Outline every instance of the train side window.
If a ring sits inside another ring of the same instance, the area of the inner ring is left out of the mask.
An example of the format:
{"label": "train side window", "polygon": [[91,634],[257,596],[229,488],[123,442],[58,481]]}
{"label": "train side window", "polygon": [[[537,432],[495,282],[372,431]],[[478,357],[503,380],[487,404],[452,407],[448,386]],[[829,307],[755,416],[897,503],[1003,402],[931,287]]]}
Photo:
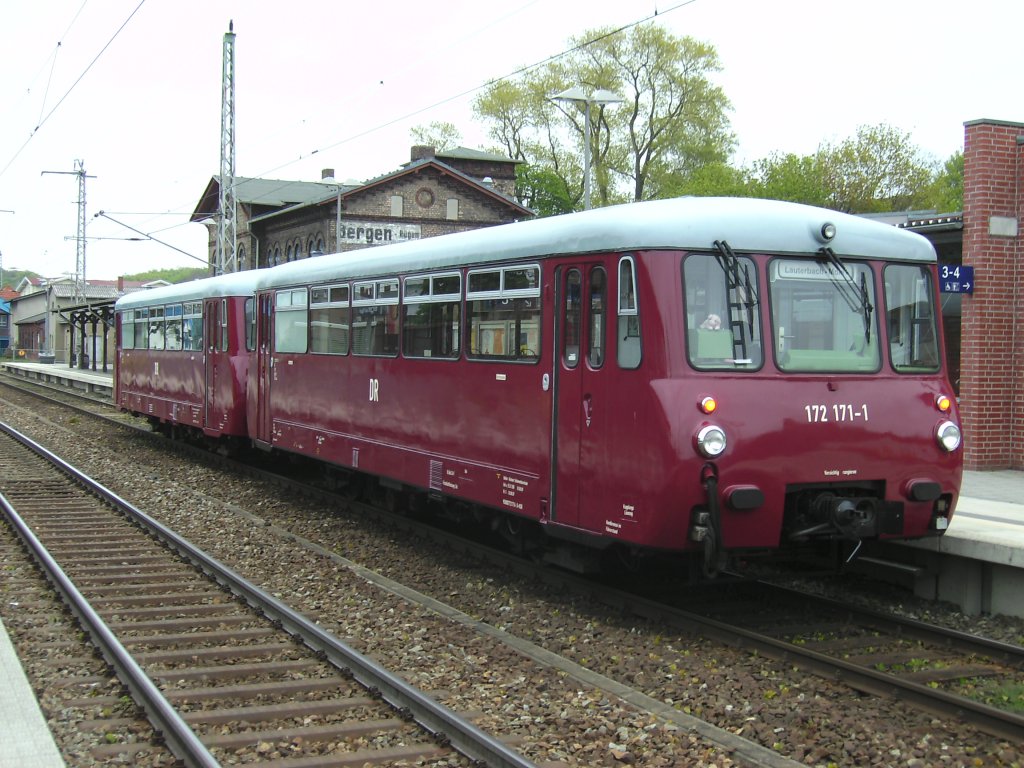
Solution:
{"label": "train side window", "polygon": [[201,351],[203,346],[202,302],[190,302],[183,305],[182,333],[182,350]]}
{"label": "train side window", "polygon": [[255,297],[250,297],[245,300],[244,310],[245,314],[246,334],[246,350],[250,352],[255,350],[256,342]]}
{"label": "train side window", "polygon": [[164,307],[151,307],[149,311],[148,344],[148,348],[154,350],[161,350],[165,348],[164,335]]}
{"label": "train side window", "polygon": [[936,327],[936,312],[934,304],[934,290],[929,270],[923,266],[891,264],[885,267],[885,293],[890,356],[893,367],[900,373],[922,373],[938,371],[940,360]]}
{"label": "train side window", "polygon": [[461,273],[446,273],[434,275],[409,277],[404,280],[403,304],[404,308],[402,353],[407,357],[456,358],[460,352],[461,284]]}
{"label": "train side window", "polygon": [[540,267],[536,265],[518,265],[484,270],[472,270],[467,274],[466,313],[468,324],[469,345],[467,353],[470,358],[490,360],[501,359],[537,363],[540,354],[541,302]]}
{"label": "train side window", "polygon": [[579,363],[580,340],[580,325],[582,298],[581,294],[582,278],[578,269],[570,269],[566,275],[562,338],[562,362],[568,368],[575,368]]}
{"label": "train side window", "polygon": [[148,324],[149,308],[142,308],[137,310],[135,314],[134,335],[134,348],[139,349],[148,349]]}
{"label": "train side window", "polygon": [[274,333],[275,337],[274,350],[279,353],[303,353],[307,351],[307,293],[305,288],[276,291],[275,299],[275,310]]}
{"label": "train side window", "polygon": [[349,286],[345,284],[311,288],[310,315],[311,352],[321,354],[344,355],[348,354],[350,343],[350,325]]}
{"label": "train side window", "polygon": [[174,305],[168,305],[165,309],[165,329],[166,349],[177,351],[182,349],[182,304],[176,304]]}
{"label": "train side window", "polygon": [[618,296],[617,309],[617,361],[620,368],[627,369],[637,369],[641,361],[641,335],[636,286],[636,271],[634,259],[628,255],[622,257],[619,262]]}
{"label": "train side window", "polygon": [[607,277],[604,267],[596,267],[591,270],[590,281],[587,351],[588,364],[593,368],[599,368],[603,365],[605,354],[606,296]]}
{"label": "train side window", "polygon": [[130,349],[134,348],[134,310],[125,310],[119,313],[120,325],[120,337],[122,349]]}
{"label": "train side window", "polygon": [[353,354],[364,356],[396,357],[398,353],[399,299],[397,278],[356,283],[353,287],[351,345]]}

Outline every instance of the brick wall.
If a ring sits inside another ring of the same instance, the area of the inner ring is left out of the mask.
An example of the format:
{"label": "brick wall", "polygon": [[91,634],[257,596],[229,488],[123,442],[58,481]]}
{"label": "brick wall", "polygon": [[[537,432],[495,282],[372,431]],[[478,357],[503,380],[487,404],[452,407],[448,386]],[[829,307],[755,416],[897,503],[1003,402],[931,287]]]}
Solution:
{"label": "brick wall", "polygon": [[1024,319],[1020,284],[1024,274],[1020,267],[1020,240],[1016,232],[1021,213],[1022,165],[1024,148],[1017,138],[1024,136],[1024,124],[982,119],[965,123],[964,232],[964,264],[975,267],[975,293],[965,296],[962,303],[960,404],[965,435],[965,465],[969,470],[1024,469]]}

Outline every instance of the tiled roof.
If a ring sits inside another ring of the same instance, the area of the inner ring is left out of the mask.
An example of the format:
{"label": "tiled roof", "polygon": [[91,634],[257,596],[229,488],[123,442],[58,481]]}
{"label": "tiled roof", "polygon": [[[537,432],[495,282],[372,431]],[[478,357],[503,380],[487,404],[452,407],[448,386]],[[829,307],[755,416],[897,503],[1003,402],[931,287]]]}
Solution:
{"label": "tiled roof", "polygon": [[[119,295],[116,285],[99,285],[85,284],[83,288],[83,294],[86,299],[116,299]],[[73,282],[61,282],[59,283],[54,283],[51,287],[55,296],[59,298],[74,298],[77,294],[76,287]]]}

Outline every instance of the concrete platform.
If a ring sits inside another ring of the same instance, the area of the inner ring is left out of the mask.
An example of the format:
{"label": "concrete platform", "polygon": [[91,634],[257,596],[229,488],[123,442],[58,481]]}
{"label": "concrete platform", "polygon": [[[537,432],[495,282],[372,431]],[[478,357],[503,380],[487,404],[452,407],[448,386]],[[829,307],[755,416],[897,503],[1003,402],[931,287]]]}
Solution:
{"label": "concrete platform", "polygon": [[898,546],[908,554],[895,556],[900,560],[916,567],[913,579],[914,593],[924,598],[950,601],[969,614],[987,613],[1024,617],[1024,472],[1007,470],[987,472],[965,472],[962,493],[949,529],[941,538],[907,542]]}
{"label": "concrete platform", "polygon": [[69,388],[111,398],[113,397],[113,367],[108,365],[108,371],[74,368],[62,363],[12,362],[3,362],[2,367],[9,372],[17,376],[31,380]]}
{"label": "concrete platform", "polygon": [[0,622],[0,725],[0,768],[64,768],[65,764],[22,668],[21,662],[14,649],[1,619]]}

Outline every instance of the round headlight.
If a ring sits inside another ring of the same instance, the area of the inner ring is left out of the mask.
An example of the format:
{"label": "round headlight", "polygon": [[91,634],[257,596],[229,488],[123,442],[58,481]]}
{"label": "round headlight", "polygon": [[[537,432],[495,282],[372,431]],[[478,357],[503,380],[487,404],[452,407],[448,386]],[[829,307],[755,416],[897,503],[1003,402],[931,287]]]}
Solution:
{"label": "round headlight", "polygon": [[822,224],[817,234],[820,242],[825,243],[831,242],[835,237],[837,233],[836,227],[832,222],[827,222]]}
{"label": "round headlight", "polygon": [[960,446],[962,437],[960,428],[951,421],[943,421],[938,426],[936,433],[936,437],[940,445],[948,452],[953,452]]}
{"label": "round headlight", "polygon": [[718,456],[725,450],[727,443],[726,435],[723,429],[717,426],[710,425],[702,428],[698,433],[696,437],[696,442],[698,450],[706,457],[711,458]]}

